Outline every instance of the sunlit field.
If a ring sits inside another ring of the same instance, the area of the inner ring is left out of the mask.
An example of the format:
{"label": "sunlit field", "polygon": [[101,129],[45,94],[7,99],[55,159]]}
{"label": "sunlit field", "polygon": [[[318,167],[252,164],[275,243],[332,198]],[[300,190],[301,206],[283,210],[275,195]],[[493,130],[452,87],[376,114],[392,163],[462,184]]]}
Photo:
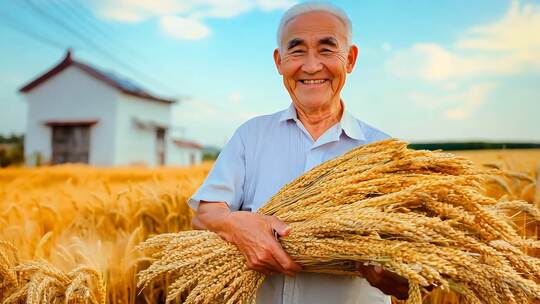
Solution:
{"label": "sunlit field", "polygon": [[489,195],[499,199],[506,199],[510,200],[517,199],[521,199],[540,207],[540,189],[537,185],[540,181],[538,177],[540,168],[540,149],[532,149],[530,150],[497,150],[475,151],[458,151],[454,153],[466,157],[478,164],[488,167],[499,168],[508,174],[506,178],[499,178],[493,177],[486,187]]}
{"label": "sunlit field", "polygon": [[507,169],[512,170],[523,171],[528,173],[534,175],[540,164],[540,149],[517,149],[513,150],[482,150],[460,151],[453,151],[452,153],[469,158],[474,162],[480,164],[492,164]]}
{"label": "sunlit field", "polygon": [[[74,165],[29,169],[5,169],[0,171],[0,242],[8,242],[15,250],[10,250],[10,245],[0,243],[0,270],[6,264],[21,265],[30,281],[26,282],[19,277],[14,283],[17,289],[33,288],[36,293],[54,289],[62,294],[72,286],[71,290],[84,293],[83,285],[95,286],[88,294],[99,303],[105,292],[107,303],[134,303],[154,302],[150,299],[155,296],[152,288],[138,295],[135,286],[135,275],[138,267],[145,267],[145,261],[134,248],[138,243],[152,235],[188,229],[190,225],[191,213],[185,202],[207,175],[211,164],[188,168],[160,168],[156,169],[134,168],[105,169]],[[77,268],[84,265],[98,273],[100,279],[88,272],[88,276],[77,278]],[[38,276],[52,277],[49,286],[36,286],[31,279]],[[8,294],[10,280],[0,280],[0,299]],[[104,291],[98,291],[99,280],[103,281]],[[87,302],[74,296],[72,303]],[[31,268],[31,261],[40,262]],[[61,274],[68,277],[60,281]]]}
{"label": "sunlit field", "polygon": [[[136,274],[138,270],[148,267],[149,259],[136,250],[136,245],[153,235],[190,229],[191,212],[185,202],[202,182],[211,167],[211,162],[202,165],[188,168],[96,168],[78,165],[70,165],[36,168],[12,168],[0,170],[0,303],[20,303],[46,295],[51,303],[153,303],[162,301],[166,292],[167,278],[141,291],[136,289]],[[540,162],[540,150],[510,150],[506,151],[460,151],[455,153],[470,158],[476,163],[505,170],[507,176],[491,178],[486,185],[486,190],[489,195],[501,200],[510,199],[521,199],[539,206],[540,200],[538,169]],[[511,214],[523,234],[538,235],[538,229],[523,214]],[[459,303],[459,296],[437,291],[424,301],[430,303]]]}

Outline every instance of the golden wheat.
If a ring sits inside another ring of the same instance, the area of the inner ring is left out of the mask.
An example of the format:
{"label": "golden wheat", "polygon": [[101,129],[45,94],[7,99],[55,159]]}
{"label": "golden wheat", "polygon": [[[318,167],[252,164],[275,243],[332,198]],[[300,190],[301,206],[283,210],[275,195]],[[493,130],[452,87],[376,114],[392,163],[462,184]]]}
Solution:
{"label": "golden wheat", "polygon": [[[140,168],[99,169],[84,166],[72,165],[34,169],[21,168],[0,170],[0,304],[7,297],[6,303],[38,301],[42,303],[53,303],[67,301],[71,303],[90,302],[107,303],[136,303],[137,298],[144,298],[151,302],[159,301],[159,288],[138,294],[135,283],[135,274],[139,268],[148,267],[147,258],[133,249],[137,244],[150,236],[162,233],[185,230],[190,227],[191,212],[185,201],[202,181],[210,168],[209,164],[193,168],[161,168],[157,170]],[[56,272],[43,271],[44,266]],[[50,276],[52,272],[62,276]]]}
{"label": "golden wheat", "polygon": [[[0,303],[10,295],[24,300],[29,291],[31,276],[35,275],[33,286],[36,291],[42,286],[56,286],[57,293],[37,293],[33,296],[49,303],[64,302],[69,285],[56,285],[54,279],[37,270],[25,273],[26,279],[19,277],[24,266],[34,263],[48,265],[74,282],[69,292],[69,297],[84,296],[86,288],[94,295],[99,294],[97,277],[90,276],[84,272],[76,278],[74,270],[94,270],[101,275],[105,289],[107,303],[157,303],[165,301],[163,296],[182,284],[167,276],[156,279],[143,290],[137,290],[135,283],[135,272],[148,268],[153,258],[132,249],[150,236],[188,229],[191,213],[185,202],[205,177],[211,164],[190,168],[93,168],[85,166],[71,165],[37,168],[10,168],[0,170]],[[500,176],[511,189],[515,196],[530,203],[540,204],[540,191],[537,166],[540,160],[540,152],[530,151],[505,151],[493,153],[489,152],[460,153],[476,160],[478,164],[495,163],[500,169],[520,173]],[[513,219],[520,235],[537,236],[537,227],[533,222],[533,216],[522,209],[527,205],[511,207],[502,205],[511,200],[509,193],[494,183],[487,183],[485,192],[498,200],[499,207],[494,212],[501,214],[505,212]],[[429,206],[437,213],[469,222],[474,219],[460,208],[437,202],[430,202]],[[439,288],[425,299],[425,303],[458,303],[461,297]],[[225,279],[232,278],[230,285],[240,287],[245,277],[231,271]],[[367,189],[385,190],[383,184],[373,181]],[[239,299],[241,293],[223,292],[222,297]],[[501,243],[491,243],[502,250],[514,250],[511,246]],[[161,238],[162,243],[168,243],[175,235]],[[519,259],[513,259],[512,263],[532,263]],[[449,282],[453,289],[460,289],[459,285]],[[461,289],[462,294],[466,295],[471,291]],[[519,174],[526,174],[532,178],[522,178]],[[400,186],[390,184],[388,189]]]}
{"label": "golden wheat", "polygon": [[[360,147],[338,158],[318,166],[282,189],[257,212],[267,215],[274,215],[287,222],[291,228],[290,235],[280,239],[281,244],[294,260],[303,266],[304,271],[352,275],[357,274],[356,263],[375,264],[408,279],[410,286],[408,303],[420,303],[427,287],[434,286],[460,293],[466,301],[474,303],[514,303],[532,299],[540,299],[540,286],[535,281],[540,280],[540,260],[527,254],[522,248],[540,248],[539,240],[522,238],[510,220],[502,210],[517,208],[535,214],[539,211],[521,202],[500,202],[484,195],[482,185],[486,176],[501,172],[481,170],[465,159],[456,157],[450,154],[408,150],[405,142],[389,140]],[[155,261],[151,266],[139,273],[139,287],[145,287],[156,279],[168,278],[172,283],[169,287],[167,302],[179,299],[187,303],[254,303],[255,292],[264,279],[262,274],[248,269],[243,257],[235,246],[227,243],[214,233],[206,231],[190,231],[153,237],[137,247],[148,250]]]}

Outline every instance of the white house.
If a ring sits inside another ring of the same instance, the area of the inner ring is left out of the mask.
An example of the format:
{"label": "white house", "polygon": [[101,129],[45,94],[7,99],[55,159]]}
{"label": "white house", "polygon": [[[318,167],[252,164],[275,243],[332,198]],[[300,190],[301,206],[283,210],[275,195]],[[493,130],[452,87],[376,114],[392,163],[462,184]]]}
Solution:
{"label": "white house", "polygon": [[203,147],[200,145],[194,142],[178,139],[174,139],[173,144],[177,147],[174,154],[171,158],[173,162],[185,164],[199,164],[202,160],[202,153]]}
{"label": "white house", "polygon": [[187,165],[199,163],[202,157],[202,148],[196,143],[176,140],[170,137],[171,108],[175,100],[158,97],[149,93],[137,85],[112,73],[103,71],[74,59],[68,51],[64,59],[58,64],[20,89],[28,103],[27,124],[25,138],[25,156],[29,165],[35,164],[37,157],[45,163],[57,164],[71,162],[86,163],[99,166],[110,166],[140,164],[152,166],[159,165]]}

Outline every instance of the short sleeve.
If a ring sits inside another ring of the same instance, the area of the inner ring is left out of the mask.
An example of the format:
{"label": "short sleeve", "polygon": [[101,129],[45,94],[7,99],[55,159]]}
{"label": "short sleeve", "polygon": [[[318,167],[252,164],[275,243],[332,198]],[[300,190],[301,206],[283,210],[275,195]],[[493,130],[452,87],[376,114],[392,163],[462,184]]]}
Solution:
{"label": "short sleeve", "polygon": [[201,200],[213,202],[223,202],[227,203],[230,209],[234,211],[239,210],[244,196],[245,166],[245,148],[244,143],[240,135],[240,129],[237,129],[231,138],[221,151],[212,169],[204,182],[194,195],[189,199],[188,204],[192,209],[197,210]]}

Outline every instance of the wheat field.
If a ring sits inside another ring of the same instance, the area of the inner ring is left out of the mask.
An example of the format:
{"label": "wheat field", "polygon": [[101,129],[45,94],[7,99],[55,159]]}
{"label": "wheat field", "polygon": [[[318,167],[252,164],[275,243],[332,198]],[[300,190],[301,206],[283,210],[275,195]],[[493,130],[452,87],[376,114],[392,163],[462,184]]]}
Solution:
{"label": "wheat field", "polygon": [[[7,242],[15,248],[16,257],[9,257],[8,245],[4,245],[5,263],[27,265],[32,261],[54,267],[56,271],[68,274],[82,265],[98,271],[104,284],[107,303],[134,303],[150,301],[153,292],[138,295],[135,286],[135,274],[138,267],[145,267],[144,257],[133,249],[138,243],[152,235],[188,229],[190,225],[191,213],[185,202],[201,183],[212,165],[204,164],[190,168],[95,168],[78,165],[67,165],[34,169],[24,168],[5,169],[0,171],[0,242]],[[0,283],[0,301],[8,296]],[[60,294],[70,286],[64,282],[63,286],[58,287]],[[25,280],[19,280],[17,289],[25,288]],[[35,269],[31,275],[41,275],[39,269]],[[74,298],[73,303],[82,302]],[[3,262],[0,255],[0,269]]]}
{"label": "wheat field", "polygon": [[[188,168],[163,167],[159,168],[98,168],[80,165],[69,165],[35,168],[10,168],[0,170],[0,303],[154,303],[163,301],[168,282],[166,277],[143,291],[136,290],[135,274],[148,266],[148,258],[135,249],[136,245],[153,235],[190,229],[191,212],[185,202],[202,182],[212,166],[211,162]],[[506,177],[493,178],[486,186],[486,193],[498,199],[522,199],[536,206],[540,205],[539,171],[540,159],[540,150],[512,150],[508,151],[457,151],[458,155],[469,157],[478,164],[501,168],[507,172]],[[538,228],[531,224],[524,214],[512,214],[522,234],[538,235]],[[459,296],[436,291],[430,297],[425,299],[425,303],[460,303]]]}

